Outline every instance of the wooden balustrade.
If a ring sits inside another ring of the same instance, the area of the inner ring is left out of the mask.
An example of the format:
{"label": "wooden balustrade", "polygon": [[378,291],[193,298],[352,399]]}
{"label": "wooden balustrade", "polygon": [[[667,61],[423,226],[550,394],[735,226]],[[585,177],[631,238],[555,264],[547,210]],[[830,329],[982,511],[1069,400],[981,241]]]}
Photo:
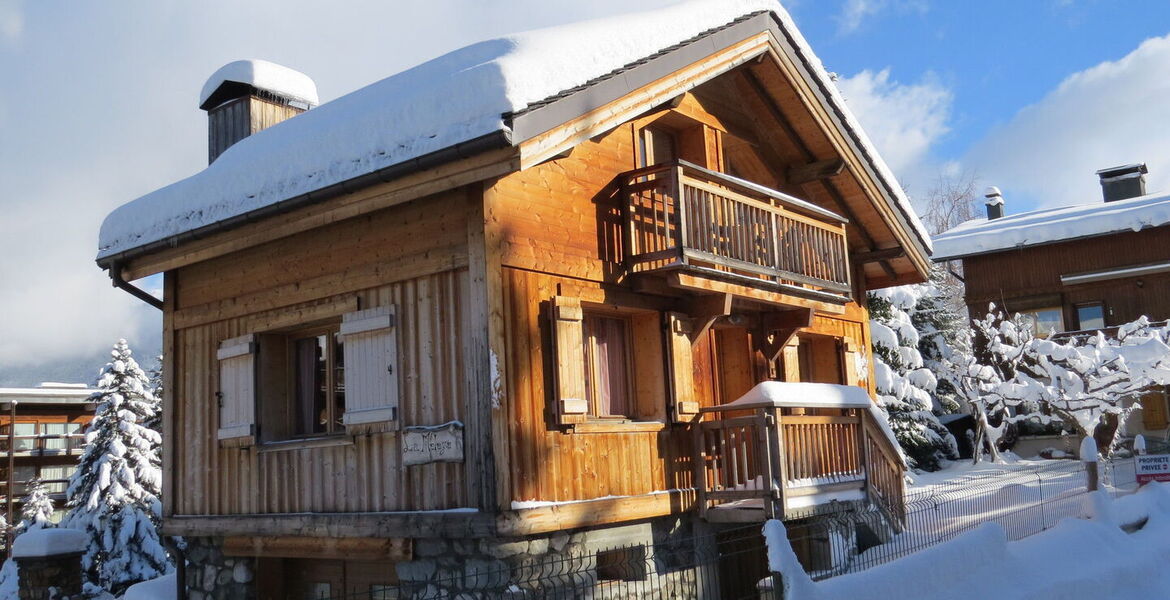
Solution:
{"label": "wooden balustrade", "polygon": [[622,177],[626,199],[624,241],[627,267],[636,273],[683,267],[716,272],[748,282],[769,283],[792,291],[805,290],[847,296],[851,290],[845,231],[845,218],[783,193],[681,161],[626,172]]}
{"label": "wooden balustrade", "polygon": [[[800,411],[768,403],[753,405],[727,405],[702,408],[703,418],[696,428],[695,476],[701,517],[710,518],[715,507],[746,501],[759,501],[750,508],[762,509],[761,518],[782,518],[796,513],[789,508],[790,499],[824,493],[852,492],[877,505],[898,528],[904,517],[903,467],[898,453],[865,407],[816,408],[817,415],[791,414]],[[808,504],[803,503],[800,512],[807,512]]]}

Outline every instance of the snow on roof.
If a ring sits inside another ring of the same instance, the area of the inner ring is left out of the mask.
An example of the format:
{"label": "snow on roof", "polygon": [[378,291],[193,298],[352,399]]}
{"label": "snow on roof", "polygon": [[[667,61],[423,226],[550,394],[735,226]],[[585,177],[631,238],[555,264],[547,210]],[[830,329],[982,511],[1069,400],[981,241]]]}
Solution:
{"label": "snow on roof", "polygon": [[866,390],[861,387],[821,383],[766,381],[758,384],[738,399],[724,406],[747,406],[768,405],[782,407],[828,407],[861,408],[868,407],[872,402]]}
{"label": "snow on roof", "polygon": [[666,8],[527,32],[472,44],[372,84],[249,137],[232,146],[202,172],[119,207],[106,218],[99,237],[99,260],[234,218],[334,185],[492,134],[511,135],[504,118],[562,93],[610,74],[658,52],[749,15],[769,11],[780,20],[846,124],[927,249],[930,242],[902,189],[859,126],[831,79],[777,0],[695,0]]}
{"label": "snow on roof", "polygon": [[176,574],[172,573],[158,578],[131,585],[126,591],[121,600],[169,600],[177,597],[177,587]]}
{"label": "snow on roof", "polygon": [[1127,231],[1133,231],[1170,224],[1170,194],[1152,194],[1132,199],[1071,206],[1010,215],[989,221],[984,218],[967,221],[935,237],[934,261],[948,260],[968,256]]}
{"label": "snow on roof", "polygon": [[42,384],[34,388],[0,388],[0,401],[8,401],[15,400],[19,402],[32,403],[85,403],[95,390],[89,388],[82,384]]}
{"label": "snow on roof", "polygon": [[303,102],[311,106],[319,105],[317,89],[312,79],[306,75],[290,68],[264,60],[251,59],[234,61],[223,66],[213,73],[202,88],[199,99],[199,104],[201,108],[224,83],[232,82],[245,84],[290,100]]}
{"label": "snow on roof", "polygon": [[62,528],[46,528],[28,531],[18,536],[13,543],[12,554],[13,558],[20,558],[43,557],[64,554],[71,554],[85,551],[89,543],[89,537],[85,532],[74,529]]}

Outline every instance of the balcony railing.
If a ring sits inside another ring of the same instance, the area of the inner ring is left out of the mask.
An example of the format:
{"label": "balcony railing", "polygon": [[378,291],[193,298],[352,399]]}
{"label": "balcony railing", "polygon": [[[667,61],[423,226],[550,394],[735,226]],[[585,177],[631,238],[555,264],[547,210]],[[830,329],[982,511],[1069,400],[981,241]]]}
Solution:
{"label": "balcony railing", "polygon": [[[52,434],[18,435],[13,436],[13,446],[15,456],[41,456],[80,455],[84,448],[85,434],[79,433],[75,434]],[[0,453],[7,454],[9,450],[9,436],[0,433]]]}
{"label": "balcony railing", "polygon": [[870,502],[882,510],[895,528],[899,528],[904,517],[903,467],[897,451],[866,407],[814,408],[818,415],[793,414],[801,410],[768,402],[753,404],[736,404],[702,408],[703,418],[697,429],[696,479],[701,516],[713,521],[741,521],[768,518],[791,518],[821,512],[824,507],[845,507],[849,501]]}
{"label": "balcony railing", "polygon": [[731,277],[751,285],[770,284],[798,293],[844,297],[851,291],[844,218],[807,202],[767,188],[682,161],[674,161],[625,173],[621,179],[626,200],[624,241],[627,267],[633,274],[682,268],[703,270],[722,277]]}

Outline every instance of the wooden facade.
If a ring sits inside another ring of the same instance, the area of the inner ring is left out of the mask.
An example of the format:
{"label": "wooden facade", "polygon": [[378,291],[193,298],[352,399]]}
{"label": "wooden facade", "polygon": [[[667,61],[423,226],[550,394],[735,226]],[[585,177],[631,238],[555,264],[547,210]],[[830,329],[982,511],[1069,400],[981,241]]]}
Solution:
{"label": "wooden facade", "polygon": [[[926,259],[890,205],[869,158],[855,148],[787,42],[764,30],[511,148],[485,152],[135,258],[117,266],[129,278],[165,271],[164,344],[168,362],[164,462],[165,527],[188,536],[236,536],[246,546],[266,537],[394,538],[523,536],[684,513],[696,507],[696,476],[703,468],[696,427],[763,380],[819,382],[873,388],[866,289],[923,280]],[[359,359],[355,344],[319,352],[325,404],[312,418],[325,433],[299,434],[286,398],[300,398],[299,351],[303,339],[344,339],[346,322],[383,314],[395,340],[367,346],[393,355],[383,372],[377,359]],[[859,413],[824,415],[798,408],[792,425],[827,417],[833,426],[809,434],[820,457],[804,464],[809,480],[858,464],[863,420]],[[599,409],[597,381],[584,375],[598,360],[584,349],[585,326],[607,321],[621,333],[627,379],[619,406]],[[410,436],[446,428],[463,444],[454,458],[407,459]],[[350,404],[365,389],[393,391],[393,406]],[[901,464],[890,464],[886,488],[900,493]],[[351,418],[356,406],[381,416],[361,423]]]}

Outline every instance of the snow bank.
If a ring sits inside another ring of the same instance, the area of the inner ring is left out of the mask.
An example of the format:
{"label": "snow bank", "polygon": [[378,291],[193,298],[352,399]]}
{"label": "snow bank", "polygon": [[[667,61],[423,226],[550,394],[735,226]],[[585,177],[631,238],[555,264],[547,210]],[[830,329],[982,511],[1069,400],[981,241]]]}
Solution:
{"label": "snow bank", "polygon": [[319,104],[317,89],[313,80],[306,75],[290,68],[267,61],[251,59],[231,62],[214,72],[204,85],[200,93],[199,104],[202,107],[219,87],[225,83],[232,82],[243,83],[288,99],[305,103],[311,107]]}
{"label": "snow bank", "polygon": [[1011,543],[998,524],[986,524],[952,539],[901,559],[860,572],[812,584],[793,558],[788,559],[782,524],[770,522],[765,526],[770,565],[793,583],[786,598],[794,600],[827,600],[845,598],[852,600],[918,599],[983,600],[1065,600],[1073,598],[1106,598],[1122,600],[1164,597],[1170,586],[1170,570],[1164,568],[1170,557],[1170,488],[1152,483],[1136,495],[1119,500],[1100,499],[1115,504],[1110,510],[1118,514],[1140,508],[1150,515],[1144,528],[1128,535],[1112,522],[1067,519],[1048,531]]}
{"label": "snow bank", "polygon": [[89,542],[89,536],[84,532],[75,529],[61,528],[48,528],[29,531],[17,537],[13,544],[13,558],[30,558],[83,552],[87,549]]}
{"label": "snow bank", "polygon": [[766,405],[785,407],[818,407],[864,408],[873,404],[866,390],[856,386],[816,383],[766,381],[758,384],[741,397],[724,406],[737,406]]}
{"label": "snow bank", "polygon": [[128,588],[121,600],[169,600],[177,597],[177,588],[176,575],[172,573],[158,578],[133,585]]}
{"label": "snow bank", "polygon": [[[781,21],[842,119],[926,247],[931,242],[899,184],[861,129],[827,73],[784,9],[774,0],[696,0],[654,11],[630,14],[512,35],[467,46],[351,93],[238,142],[200,173],[124,205],[109,215],[101,227],[98,258],[103,258],[216,223],[492,133],[508,132],[505,116],[533,105],[748,14],[769,10]],[[257,61],[250,61],[252,81],[263,82],[256,72]],[[230,77],[247,78],[249,73],[228,73]]]}
{"label": "snow bank", "polygon": [[1124,231],[1139,231],[1144,228],[1162,226],[1170,223],[1170,194],[1159,194],[1108,203],[1102,202],[1021,213],[993,220],[973,219],[935,237],[933,259],[937,261],[973,255]]}

